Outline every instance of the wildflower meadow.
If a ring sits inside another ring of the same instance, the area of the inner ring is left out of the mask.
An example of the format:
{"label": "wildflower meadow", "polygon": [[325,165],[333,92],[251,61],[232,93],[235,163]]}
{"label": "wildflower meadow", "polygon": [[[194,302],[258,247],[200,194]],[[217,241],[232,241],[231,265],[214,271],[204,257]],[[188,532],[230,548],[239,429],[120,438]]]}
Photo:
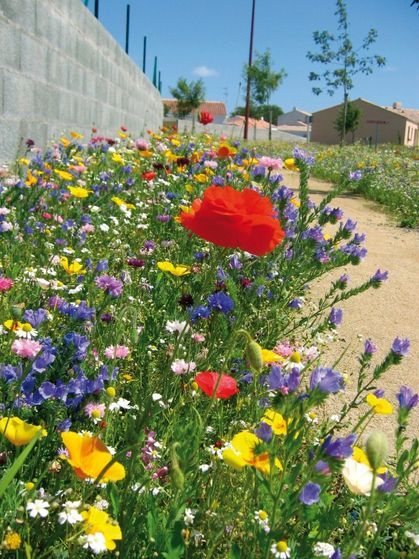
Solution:
{"label": "wildflower meadow", "polygon": [[[325,355],[336,339],[343,316],[340,303],[369,289],[373,295],[388,276],[381,268],[358,286],[343,272],[319,300],[310,295],[310,283],[338,268],[358,265],[367,257],[362,230],[332,202],[340,184],[317,205],[308,198],[308,180],[312,169],[343,168],[335,151],[313,155],[299,148],[286,150],[283,158],[267,156],[262,147],[249,147],[205,134],[193,137],[167,131],[134,139],[123,126],[115,139],[71,133],[42,152],[29,142],[26,155],[9,168],[0,170],[0,547],[0,556],[30,559],[108,557],[131,559],[297,559],[414,558],[418,544],[417,441],[407,439],[406,428],[419,399],[410,386],[399,386],[397,408],[386,397],[380,384],[385,374],[397,375],[397,365],[408,355],[410,342],[397,332],[389,332],[385,359],[377,360],[374,340],[367,339],[358,349],[357,375],[349,375]],[[388,432],[395,432],[389,443],[386,433],[372,430],[369,421],[376,415],[388,415]],[[286,167],[300,176],[298,196],[285,185],[280,171]],[[354,388],[332,416],[326,406],[349,387]],[[344,168],[345,176],[361,170],[355,165]]]}

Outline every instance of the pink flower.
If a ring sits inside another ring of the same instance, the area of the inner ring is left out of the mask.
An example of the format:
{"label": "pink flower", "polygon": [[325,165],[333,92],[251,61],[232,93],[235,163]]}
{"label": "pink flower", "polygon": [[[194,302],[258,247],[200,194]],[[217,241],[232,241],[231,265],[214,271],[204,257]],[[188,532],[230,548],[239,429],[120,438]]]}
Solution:
{"label": "pink flower", "polygon": [[192,339],[196,342],[200,343],[204,341],[205,341],[205,335],[204,335],[200,333],[195,333],[192,335]]}
{"label": "pink flower", "polygon": [[35,341],[27,339],[18,339],[13,342],[12,347],[12,351],[19,356],[23,358],[27,358],[32,359],[37,355],[42,348],[41,344]]}
{"label": "pink flower", "polygon": [[107,358],[110,359],[121,359],[127,357],[130,353],[130,351],[128,347],[121,345],[118,345],[114,346],[110,346],[106,348],[104,353]]}
{"label": "pink flower", "polygon": [[181,359],[177,359],[172,363],[171,368],[171,370],[177,375],[183,375],[196,369],[196,365],[195,362],[191,361],[192,362],[186,362],[185,360]]}
{"label": "pink flower", "polygon": [[277,170],[282,169],[283,165],[282,159],[278,158],[273,158],[265,156],[264,156],[259,159],[259,163],[258,164],[267,168],[270,170]]}
{"label": "pink flower", "polygon": [[106,407],[104,403],[95,403],[91,402],[87,404],[86,404],[84,408],[84,411],[87,416],[94,419],[95,420],[102,419],[105,414]]}
{"label": "pink flower", "polygon": [[0,277],[0,292],[5,292],[11,289],[14,283],[12,279],[3,277]]}

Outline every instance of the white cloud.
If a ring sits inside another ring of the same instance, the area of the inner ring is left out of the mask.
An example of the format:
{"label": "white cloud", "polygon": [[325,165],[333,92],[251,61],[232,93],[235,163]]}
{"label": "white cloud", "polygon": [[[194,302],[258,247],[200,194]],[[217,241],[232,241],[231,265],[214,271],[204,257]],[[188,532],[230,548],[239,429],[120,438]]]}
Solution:
{"label": "white cloud", "polygon": [[216,77],[219,75],[217,71],[204,65],[194,68],[193,73],[198,76],[202,78],[212,77]]}

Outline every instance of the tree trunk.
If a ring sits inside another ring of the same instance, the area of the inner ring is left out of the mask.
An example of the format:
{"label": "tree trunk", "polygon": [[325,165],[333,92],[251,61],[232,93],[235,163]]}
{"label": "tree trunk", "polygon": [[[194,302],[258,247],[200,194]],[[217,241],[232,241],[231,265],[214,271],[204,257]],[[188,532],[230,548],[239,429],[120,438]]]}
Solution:
{"label": "tree trunk", "polygon": [[344,100],[343,121],[341,134],[341,138],[340,145],[342,147],[344,143],[346,134],[346,123],[347,115],[348,99],[348,95],[345,89],[344,94]]}
{"label": "tree trunk", "polygon": [[270,108],[269,113],[269,139],[271,142],[272,138],[272,108]]}

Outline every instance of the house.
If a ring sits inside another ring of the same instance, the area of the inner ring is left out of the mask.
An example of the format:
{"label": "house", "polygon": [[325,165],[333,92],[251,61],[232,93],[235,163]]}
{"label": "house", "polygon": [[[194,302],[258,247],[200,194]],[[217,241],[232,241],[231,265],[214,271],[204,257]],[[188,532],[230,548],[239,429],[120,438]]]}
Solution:
{"label": "house", "polygon": [[[370,144],[390,143],[416,147],[419,143],[419,109],[411,109],[403,108],[400,102],[394,103],[391,107],[378,105],[361,98],[351,101],[352,105],[360,109],[361,113],[359,125],[354,134],[348,133],[345,140],[349,142],[354,141],[364,141]],[[343,107],[343,103],[338,105],[314,112],[312,116],[312,124],[311,141],[326,144],[336,144],[340,142],[339,133],[335,128],[335,123],[338,116]]]}
{"label": "house", "polygon": [[306,138],[309,136],[311,128],[311,113],[301,110],[294,106],[293,110],[283,114],[278,117],[277,122],[277,128],[281,131],[298,135]]}
{"label": "house", "polygon": [[[219,124],[223,123],[226,117],[227,113],[226,106],[224,102],[214,101],[205,101],[198,107],[197,113],[206,112],[210,113],[214,119],[213,123]],[[173,120],[177,119],[176,110],[177,101],[174,99],[162,99],[165,110],[165,120]],[[189,120],[192,118],[190,114],[184,118]]]}

